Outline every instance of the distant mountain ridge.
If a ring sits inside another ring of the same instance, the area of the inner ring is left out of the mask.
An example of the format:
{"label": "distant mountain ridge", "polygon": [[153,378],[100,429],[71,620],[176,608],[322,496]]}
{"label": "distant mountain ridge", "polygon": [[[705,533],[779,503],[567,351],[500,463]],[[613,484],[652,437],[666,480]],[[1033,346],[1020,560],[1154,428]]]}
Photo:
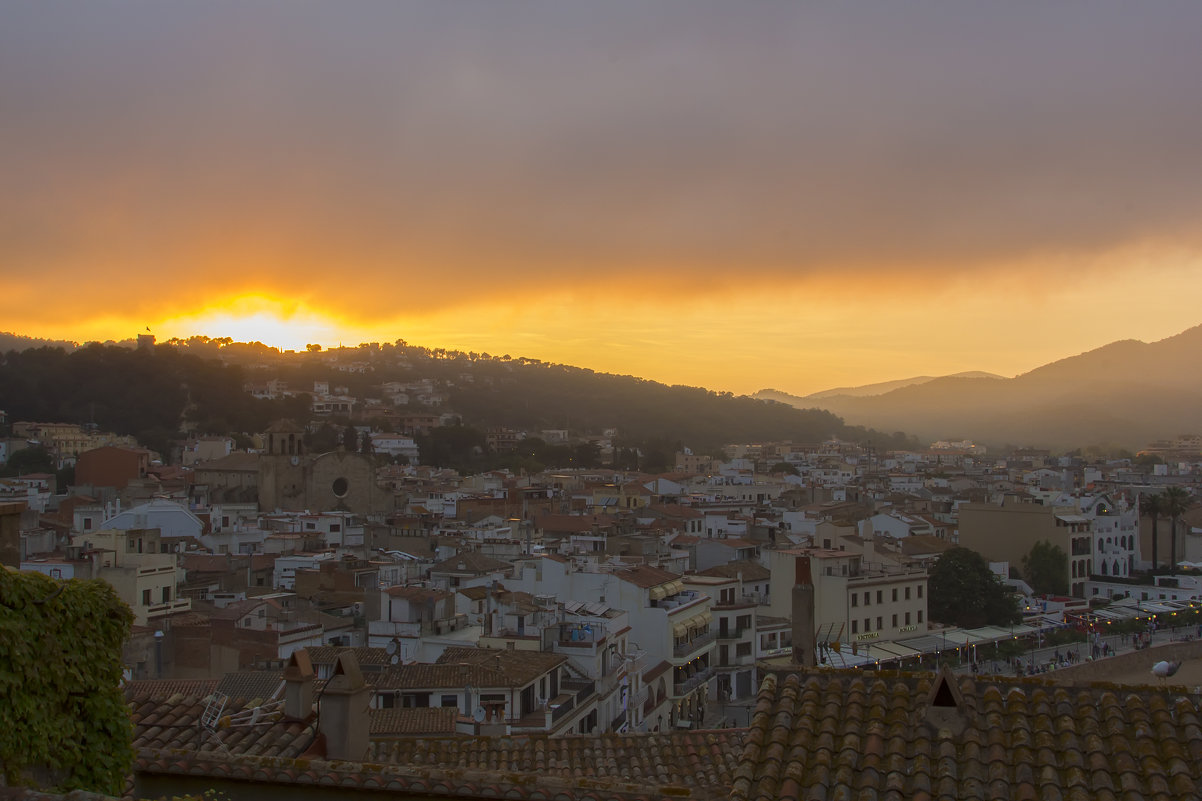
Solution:
{"label": "distant mountain ridge", "polygon": [[766,389],[758,391],[752,397],[790,402],[786,398],[809,401],[813,401],[842,396],[855,397],[863,397],[881,395],[896,389],[925,383],[940,378],[988,378],[1003,379],[1003,376],[981,371],[969,371],[945,376],[920,376],[853,387],[840,387],[809,394],[799,398],[774,389]]}
{"label": "distant mountain ridge", "polygon": [[903,430],[922,439],[972,439],[981,442],[1067,449],[1093,444],[1112,444],[1135,450],[1154,440],[1202,430],[1202,372],[1195,368],[1202,354],[1202,325],[1173,336],[1153,343],[1125,339],[1042,366],[1010,379],[970,374],[903,381],[904,385],[875,394],[867,391],[882,384],[859,388],[859,395],[833,390],[801,398],[765,389],[756,396],[789,403],[800,408],[821,408],[839,415],[849,424],[870,426],[879,430]]}

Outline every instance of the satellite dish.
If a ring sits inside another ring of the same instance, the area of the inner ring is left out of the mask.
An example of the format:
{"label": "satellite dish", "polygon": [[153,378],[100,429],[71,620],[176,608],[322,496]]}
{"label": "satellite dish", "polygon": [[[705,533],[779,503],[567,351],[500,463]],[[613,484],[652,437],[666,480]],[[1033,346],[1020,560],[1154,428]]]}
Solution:
{"label": "satellite dish", "polygon": [[390,664],[396,666],[400,661],[400,655],[395,653],[390,656]]}
{"label": "satellite dish", "polygon": [[386,654],[390,656],[394,656],[397,652],[398,649],[396,640],[391,640],[393,641],[389,641],[385,648]]}
{"label": "satellite dish", "polygon": [[476,723],[483,723],[486,717],[486,713],[483,707],[476,707],[472,715],[473,719]]}

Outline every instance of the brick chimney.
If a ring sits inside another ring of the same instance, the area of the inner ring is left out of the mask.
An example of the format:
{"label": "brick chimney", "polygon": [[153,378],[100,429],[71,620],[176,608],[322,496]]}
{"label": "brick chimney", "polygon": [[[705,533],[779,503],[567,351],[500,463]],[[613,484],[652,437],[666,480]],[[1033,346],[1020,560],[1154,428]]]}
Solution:
{"label": "brick chimney", "polygon": [[369,711],[371,692],[365,681],[353,651],[344,649],[338,656],[332,676],[322,692],[318,723],[319,731],[325,735],[328,759],[361,762],[366,758],[369,741]]}
{"label": "brick chimney", "polygon": [[308,718],[313,712],[315,676],[309,655],[306,650],[302,649],[292,653],[284,672],[285,689],[284,696],[284,715],[290,719],[303,720]]}
{"label": "brick chimney", "polygon": [[813,583],[809,556],[797,556],[795,560],[795,580],[791,596],[793,662],[811,668],[816,665],[815,644],[815,588]]}

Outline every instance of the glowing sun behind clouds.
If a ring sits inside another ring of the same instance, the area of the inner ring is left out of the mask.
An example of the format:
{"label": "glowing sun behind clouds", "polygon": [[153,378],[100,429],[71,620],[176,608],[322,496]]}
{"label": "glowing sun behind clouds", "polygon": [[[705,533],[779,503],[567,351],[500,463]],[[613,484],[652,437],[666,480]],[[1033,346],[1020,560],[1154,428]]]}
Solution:
{"label": "glowing sun behind clouds", "polygon": [[247,295],[209,308],[195,314],[179,316],[161,321],[154,330],[160,341],[174,337],[186,338],[201,332],[212,338],[230,337],[237,342],[258,342],[284,350],[303,350],[310,342],[324,345],[337,344],[346,334],[345,327],[300,303],[279,301],[261,296]]}

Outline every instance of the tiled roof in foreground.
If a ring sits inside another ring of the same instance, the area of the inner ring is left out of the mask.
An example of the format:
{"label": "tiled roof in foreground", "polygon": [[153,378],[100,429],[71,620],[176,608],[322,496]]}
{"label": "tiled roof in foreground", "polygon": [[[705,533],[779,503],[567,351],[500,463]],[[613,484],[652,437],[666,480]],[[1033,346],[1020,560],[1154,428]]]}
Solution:
{"label": "tiled roof in foreground", "polygon": [[1098,801],[1146,799],[1156,801],[1202,797],[1202,718],[1197,709],[1197,698],[1182,694],[1180,688],[1060,687],[1032,680],[984,680],[941,674],[782,671],[768,674],[762,684],[741,760],[734,777],[732,800],[839,798],[921,801],[925,799],[988,799]]}
{"label": "tiled roof in foreground", "polygon": [[664,786],[691,788],[695,794],[726,798],[740,755],[746,729],[722,730],[652,734],[549,737],[542,735],[503,737],[463,737],[373,741],[369,755],[371,761],[424,769],[496,771],[592,781],[602,785],[616,782],[641,784],[650,789]]}
{"label": "tiled roof in foreground", "polygon": [[[140,749],[133,768],[141,781],[172,776],[203,787],[215,780],[234,780],[295,788],[299,793],[307,787],[363,791],[372,790],[424,797],[497,798],[578,801],[726,801],[730,792],[730,770],[737,758],[744,729],[630,736],[607,735],[558,738],[465,738],[462,746],[445,749],[451,739],[437,740],[421,761],[360,763],[247,755],[210,749],[185,754],[177,750]],[[400,740],[377,745],[368,759],[391,758],[378,747],[404,745]],[[420,745],[431,741],[416,738],[407,741],[415,753],[421,753]]]}
{"label": "tiled roof in foreground", "polygon": [[[161,752],[188,752],[194,755],[215,752],[244,755],[298,758],[313,744],[316,738],[316,726],[313,720],[298,721],[285,718],[281,703],[257,698],[237,697],[212,701],[218,694],[211,692],[204,694],[162,696],[151,693],[126,694],[135,730],[133,744],[136,751]],[[217,717],[207,727],[203,721],[208,709]]]}

